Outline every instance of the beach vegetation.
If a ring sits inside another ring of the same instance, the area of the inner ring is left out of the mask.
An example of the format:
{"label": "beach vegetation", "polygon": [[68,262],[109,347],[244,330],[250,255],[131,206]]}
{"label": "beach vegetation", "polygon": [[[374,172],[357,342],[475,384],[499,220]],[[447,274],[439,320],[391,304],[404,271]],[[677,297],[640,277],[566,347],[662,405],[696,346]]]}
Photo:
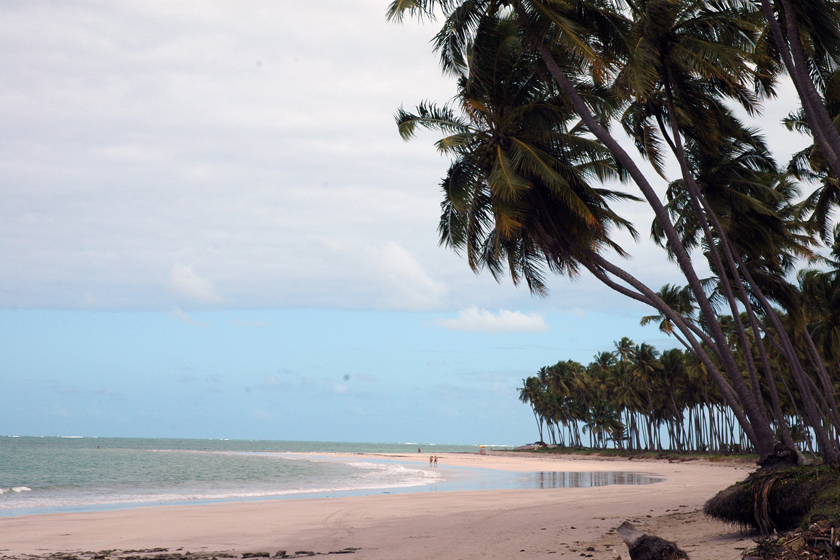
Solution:
{"label": "beach vegetation", "polygon": [[[765,468],[804,463],[803,444],[826,464],[840,464],[840,417],[837,400],[840,371],[840,256],[831,217],[840,199],[840,134],[834,123],[840,111],[840,10],[829,1],[655,0],[396,0],[388,6],[388,17],[399,22],[407,15],[443,21],[433,43],[443,70],[457,81],[457,94],[449,104],[422,103],[414,110],[400,109],[395,117],[403,139],[411,138],[419,126],[444,134],[435,146],[451,160],[441,185],[443,199],[438,229],[442,244],[464,255],[471,269],[525,283],[534,294],[546,296],[546,273],[575,277],[585,271],[609,288],[652,309],[643,321],[656,324],[684,348],[660,354],[647,345],[623,342],[613,355],[596,356],[595,366],[562,361],[525,384],[519,398],[532,405],[540,430],[564,425],[564,445],[662,449],[664,437],[677,447],[754,449]],[[650,287],[620,265],[628,253],[615,239],[617,229],[636,237],[637,226],[617,213],[629,203],[644,203],[654,216],[649,233],[684,276],[685,286]],[[774,160],[757,126],[735,115],[734,106],[753,119],[783,79],[791,79],[801,102],[784,125],[813,138],[811,149],[798,153],[785,169]],[[617,130],[628,136],[646,165],[643,169],[617,139]],[[663,198],[653,186],[656,176],[668,182]],[[539,384],[551,400],[539,402]]]}
{"label": "beach vegetation", "polygon": [[821,521],[840,520],[840,470],[824,465],[757,471],[744,480],[719,493],[705,504],[703,512],[714,518],[746,528],[756,529],[766,534],[776,531],[785,531],[799,527],[806,527]]}
{"label": "beach vegetation", "polygon": [[[541,440],[564,449],[623,450],[629,453],[652,452],[720,454],[724,456],[756,453],[755,447],[732,413],[717,387],[708,384],[701,364],[691,352],[671,349],[661,353],[648,344],[636,344],[626,337],[614,343],[614,352],[599,352],[587,366],[569,360],[540,368],[536,375],[523,379],[519,400],[529,405],[537,421]],[[796,452],[817,460],[817,444],[803,414],[798,392],[786,392],[778,397],[781,414]],[[781,384],[789,389],[795,383],[789,377],[778,377]],[[765,396],[770,389],[763,383],[760,389]],[[778,432],[782,428],[774,421],[771,426]]]}

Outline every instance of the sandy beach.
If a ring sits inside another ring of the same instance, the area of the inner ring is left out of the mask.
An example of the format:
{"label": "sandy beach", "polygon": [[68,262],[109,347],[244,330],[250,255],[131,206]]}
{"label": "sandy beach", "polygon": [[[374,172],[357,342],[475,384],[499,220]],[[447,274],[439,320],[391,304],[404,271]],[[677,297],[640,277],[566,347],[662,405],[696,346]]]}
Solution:
{"label": "sandy beach", "polygon": [[[628,519],[642,530],[676,542],[695,559],[737,559],[754,537],[705,518],[700,511],[704,502],[722,488],[746,477],[753,467],[747,464],[696,461],[634,460],[504,453],[487,455],[439,454],[441,465],[488,468],[523,472],[544,471],[623,471],[648,473],[665,478],[662,483],[640,486],[620,485],[586,488],[417,493],[319,499],[269,500],[182,506],[148,507],[102,512],[49,514],[0,518],[0,556],[46,555],[62,552],[115,551],[103,556],[119,557],[122,551],[164,548],[173,553],[227,552],[240,556],[244,553],[287,551],[288,556],[305,551],[327,554],[355,548],[345,557],[363,560],[462,560],[484,558],[581,558],[611,559],[630,556],[613,529]],[[428,455],[389,457],[428,466]]]}

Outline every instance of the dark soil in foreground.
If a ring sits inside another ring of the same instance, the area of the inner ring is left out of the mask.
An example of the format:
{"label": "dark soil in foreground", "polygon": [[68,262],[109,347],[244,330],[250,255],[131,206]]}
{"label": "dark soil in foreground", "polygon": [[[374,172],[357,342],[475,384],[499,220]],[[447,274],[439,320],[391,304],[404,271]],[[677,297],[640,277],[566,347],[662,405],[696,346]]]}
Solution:
{"label": "dark soil in foreground", "polygon": [[840,558],[840,531],[838,522],[821,521],[813,524],[807,529],[801,529],[783,534],[773,535],[757,542],[757,546],[745,552],[743,558],[751,560],[815,560],[819,559],[834,560]]}

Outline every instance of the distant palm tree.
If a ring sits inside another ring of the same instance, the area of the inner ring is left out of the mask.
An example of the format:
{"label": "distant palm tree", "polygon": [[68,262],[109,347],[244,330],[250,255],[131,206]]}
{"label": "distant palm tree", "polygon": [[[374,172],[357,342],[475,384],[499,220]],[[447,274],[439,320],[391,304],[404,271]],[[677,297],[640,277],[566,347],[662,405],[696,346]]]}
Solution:
{"label": "distant palm tree", "polygon": [[523,387],[519,389],[519,398],[521,402],[526,403],[530,405],[536,421],[539,433],[539,441],[544,441],[543,436],[543,420],[541,414],[541,400],[544,399],[544,390],[539,378],[535,377],[530,377],[523,380]]}
{"label": "distant palm tree", "polygon": [[[676,312],[687,319],[692,319],[694,315],[696,306],[691,291],[684,287],[674,286],[669,284],[665,284],[658,293],[659,297],[670,307]],[[642,327],[654,322],[658,322],[660,331],[673,336],[688,350],[692,350],[690,344],[681,337],[675,329],[673,322],[661,312],[655,315],[644,316],[639,323]]]}

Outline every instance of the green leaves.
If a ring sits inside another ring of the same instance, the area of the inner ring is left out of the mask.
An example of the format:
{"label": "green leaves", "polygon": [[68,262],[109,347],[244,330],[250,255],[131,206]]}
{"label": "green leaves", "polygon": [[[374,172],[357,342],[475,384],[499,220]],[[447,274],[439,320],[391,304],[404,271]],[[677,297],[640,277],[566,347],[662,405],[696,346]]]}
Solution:
{"label": "green leaves", "polygon": [[[440,45],[452,68],[459,72],[458,95],[444,108],[425,102],[412,112],[401,109],[395,115],[401,137],[410,139],[420,127],[445,133],[435,146],[453,160],[442,185],[444,198],[438,230],[441,243],[459,252],[464,251],[473,271],[486,269],[497,279],[507,271],[515,284],[524,280],[533,292],[544,296],[546,271],[575,275],[582,255],[608,247],[623,252],[608,236],[611,229],[623,227],[635,235],[631,225],[611,211],[606,201],[622,196],[609,190],[593,188],[588,182],[613,179],[621,176],[608,151],[581,126],[562,98],[558,98],[553,82],[540,71],[540,59],[524,47],[524,36],[516,16],[492,16],[477,9],[488,2],[467,0],[449,13],[444,28],[449,46]],[[605,88],[582,87],[593,107],[615,108],[615,101]]]}
{"label": "green leaves", "polygon": [[432,17],[435,1],[419,0],[393,0],[386,10],[386,18],[390,21],[402,22],[407,11],[411,16],[425,17]]}
{"label": "green leaves", "polygon": [[491,191],[502,200],[506,202],[514,202],[519,200],[524,192],[530,188],[531,184],[520,176],[514,169],[510,159],[500,146],[495,146],[495,159],[490,173],[487,178]]}
{"label": "green leaves", "polygon": [[460,135],[469,135],[471,131],[467,123],[458,116],[448,107],[440,107],[428,102],[423,102],[416,108],[416,114],[409,113],[400,107],[395,117],[400,135],[406,142],[413,137],[418,127],[448,133],[454,133]]}

